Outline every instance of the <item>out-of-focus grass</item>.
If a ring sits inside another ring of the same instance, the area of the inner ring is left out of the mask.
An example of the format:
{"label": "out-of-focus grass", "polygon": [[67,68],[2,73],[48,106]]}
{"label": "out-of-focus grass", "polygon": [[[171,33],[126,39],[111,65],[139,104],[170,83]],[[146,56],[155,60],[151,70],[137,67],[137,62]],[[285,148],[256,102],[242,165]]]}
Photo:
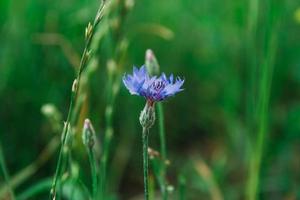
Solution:
{"label": "out-of-focus grass", "polygon": [[[113,103],[114,113],[108,123],[104,111],[111,103],[107,96],[111,91],[106,68],[107,60],[122,58],[118,66],[117,82],[123,72],[131,70],[132,65],[143,65],[145,49],[152,48],[160,61],[161,71],[184,76],[186,80],[185,91],[164,104],[165,123],[167,131],[166,139],[168,155],[171,163],[168,169],[168,182],[176,187],[176,194],[185,194],[187,199],[209,199],[213,188],[218,188],[224,199],[246,199],[251,154],[259,151],[260,168],[255,173],[258,179],[255,199],[299,199],[299,155],[300,111],[299,107],[300,65],[300,24],[298,19],[300,4],[295,0],[279,2],[275,1],[258,2],[256,10],[254,1],[178,0],[155,1],[151,0],[139,0],[125,18],[122,14],[122,10],[118,9],[109,18],[118,25],[119,21],[123,24],[118,31],[108,28],[108,32],[99,43],[98,49],[94,55],[96,67],[92,69],[87,86],[87,99],[80,117],[88,115],[92,120],[101,143],[108,127],[113,126],[114,136],[112,140],[108,172],[108,194],[123,199],[129,199],[141,194],[143,190],[140,138],[140,128],[138,122],[138,115],[143,106],[143,99],[129,96],[122,86]],[[21,1],[1,0],[0,8],[0,137],[8,171],[13,181],[19,172],[34,161],[42,150],[58,132],[52,125],[51,121],[40,112],[42,106],[48,103],[54,104],[65,118],[69,101],[69,93],[76,71],[76,64],[84,43],[84,28],[93,17],[99,2],[88,0],[47,0],[27,0]],[[48,162],[13,191],[18,195],[25,196],[29,193],[28,188],[53,175],[57,156],[52,156]],[[79,176],[86,183],[89,179],[89,166],[85,164],[88,159],[81,144],[80,137],[75,137],[73,156],[80,166]],[[159,134],[153,131],[150,137],[150,144],[154,149],[159,150]],[[127,38],[128,50],[120,56],[113,50],[125,42],[122,38]],[[199,163],[203,161],[213,178],[213,184],[207,178],[205,170],[199,172]],[[257,149],[258,134],[262,130],[264,137],[262,146]],[[34,198],[38,199],[47,198],[48,191],[43,190]],[[277,13],[271,12],[269,8],[274,6]],[[1,172],[0,180],[2,188],[4,181]],[[220,199],[214,192],[214,198]]]}

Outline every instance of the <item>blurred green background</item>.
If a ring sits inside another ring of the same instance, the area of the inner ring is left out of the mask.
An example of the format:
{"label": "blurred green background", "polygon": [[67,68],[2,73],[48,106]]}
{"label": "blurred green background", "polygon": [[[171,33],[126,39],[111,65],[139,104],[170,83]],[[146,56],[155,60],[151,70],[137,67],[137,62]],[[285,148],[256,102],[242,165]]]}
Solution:
{"label": "blurred green background", "polygon": [[[117,62],[117,74],[114,79],[121,87],[113,102],[114,112],[112,121],[114,132],[109,169],[109,191],[113,199],[133,199],[143,192],[141,149],[141,128],[137,120],[145,99],[130,95],[119,80],[125,72],[130,73],[133,65],[140,66],[144,64],[146,49],[153,49],[160,64],[162,71],[185,77],[184,92],[164,102],[168,157],[171,163],[168,169],[168,181],[175,188],[174,195],[180,188],[180,183],[185,183],[186,199],[246,199],[252,164],[259,160],[257,199],[300,199],[300,19],[300,2],[295,0],[268,0],[264,1],[250,0],[237,1],[233,0],[218,1],[214,0],[151,0],[123,1],[119,0],[99,26],[104,36],[94,46],[93,58],[97,61],[91,68],[86,86],[87,95],[80,116],[77,128],[81,130],[83,118],[89,117],[93,122],[100,145],[106,128],[105,109],[109,102],[110,91],[108,66],[110,62]],[[81,53],[84,47],[84,31],[87,23],[94,18],[99,2],[94,0],[0,0],[0,137],[6,164],[12,180],[23,170],[35,161],[51,140],[59,135],[68,111],[71,87],[77,71]],[[20,194],[35,183],[53,176],[58,154],[56,141],[51,155],[45,154],[30,168],[15,188],[15,193]],[[89,167],[85,163],[87,159],[81,144],[80,131],[74,144],[73,156],[83,180],[87,179]],[[157,126],[151,130],[150,147],[159,149]],[[32,199],[46,199],[49,192],[45,190]],[[0,186],[5,182],[1,173]],[[121,51],[123,44],[127,50]]]}

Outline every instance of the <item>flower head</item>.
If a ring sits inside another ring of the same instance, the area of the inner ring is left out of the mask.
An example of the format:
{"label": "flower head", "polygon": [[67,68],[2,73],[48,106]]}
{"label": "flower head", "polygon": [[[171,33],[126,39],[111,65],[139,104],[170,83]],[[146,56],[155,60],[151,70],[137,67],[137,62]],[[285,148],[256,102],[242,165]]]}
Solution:
{"label": "flower head", "polygon": [[172,74],[169,78],[163,73],[160,77],[154,76],[149,75],[144,65],[138,70],[135,66],[133,69],[133,74],[129,75],[125,74],[123,78],[123,82],[126,87],[132,95],[137,95],[142,96],[146,98],[148,102],[152,103],[164,100],[169,97],[174,95],[184,89],[181,88],[184,82],[179,76],[175,78]]}

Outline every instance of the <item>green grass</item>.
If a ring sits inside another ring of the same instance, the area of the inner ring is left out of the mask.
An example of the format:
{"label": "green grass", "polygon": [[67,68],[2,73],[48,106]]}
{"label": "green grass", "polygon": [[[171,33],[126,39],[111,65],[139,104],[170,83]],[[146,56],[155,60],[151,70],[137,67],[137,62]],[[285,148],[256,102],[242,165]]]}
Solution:
{"label": "green grass", "polygon": [[[3,0],[0,5],[0,103],[0,199],[46,199],[52,191],[50,198],[79,200],[84,199],[142,199],[144,196],[142,135],[138,117],[145,103],[144,99],[129,94],[122,82],[122,76],[132,71],[132,66],[156,65],[160,72],[177,75],[185,78],[184,91],[165,102],[156,104],[156,122],[150,131],[148,144],[151,149],[147,175],[149,179],[149,199],[177,200],[216,199],[299,199],[299,169],[300,95],[300,64],[299,3],[295,0],[278,2],[274,0],[261,1],[255,0],[240,1],[230,0],[222,2],[214,0],[168,0],[164,1],[142,0],[106,0],[105,4],[91,0],[54,0],[50,2],[34,0],[17,1]],[[92,120],[95,131],[95,144],[92,149],[87,149],[82,142],[82,129],[86,117]],[[152,64],[145,57],[146,49],[152,49],[156,57]],[[100,5],[101,18],[95,16]],[[147,158],[147,147],[143,151]]]}

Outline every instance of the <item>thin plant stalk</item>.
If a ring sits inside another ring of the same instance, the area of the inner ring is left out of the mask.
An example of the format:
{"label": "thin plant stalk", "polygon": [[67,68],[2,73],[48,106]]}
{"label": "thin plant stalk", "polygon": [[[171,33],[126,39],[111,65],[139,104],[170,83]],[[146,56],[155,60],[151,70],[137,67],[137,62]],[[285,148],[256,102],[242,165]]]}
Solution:
{"label": "thin plant stalk", "polygon": [[249,66],[247,72],[247,74],[249,74],[247,85],[247,90],[249,91],[246,96],[247,100],[246,115],[246,120],[248,131],[249,133],[255,131],[255,113],[256,109],[255,108],[257,96],[256,87],[256,83],[258,82],[257,78],[258,64],[258,60],[256,52],[256,48],[257,26],[258,21],[259,1],[257,0],[249,0],[248,20],[246,36],[247,40],[246,41],[247,50],[247,54]]}
{"label": "thin plant stalk", "polygon": [[92,185],[93,198],[96,198],[98,186],[97,180],[98,182],[97,169],[97,162],[95,158],[95,155],[92,149],[88,150],[88,155],[91,169]]}
{"label": "thin plant stalk", "polygon": [[[113,84],[114,86],[113,79],[113,74],[112,70],[109,74],[108,79],[109,79],[108,84],[108,104],[105,111],[106,128],[105,133],[103,144],[103,152],[100,163],[100,174],[99,179],[100,177],[99,184],[100,194],[100,199],[105,199],[106,193],[107,173],[108,158],[109,158],[111,142],[113,137],[113,123],[112,125],[113,117],[113,108],[115,96],[116,95],[113,91]],[[114,67],[116,67],[114,61],[110,61],[112,62],[107,64],[110,65],[114,65]]]}
{"label": "thin plant stalk", "polygon": [[162,178],[161,185],[161,191],[163,196],[163,200],[167,200],[168,199],[168,195],[166,179],[166,162],[167,158],[166,145],[165,133],[164,118],[164,113],[163,106],[161,102],[160,101],[157,105],[158,114],[159,128],[160,147],[161,154],[162,158],[161,169],[161,180]]}
{"label": "thin plant stalk", "polygon": [[[111,136],[105,136],[104,141],[103,150],[103,154],[101,158],[100,169],[99,184],[100,194],[100,199],[104,199],[106,192],[106,185],[107,169],[107,165],[109,153],[110,140],[112,139],[108,138]],[[106,135],[108,135],[107,132]],[[110,135],[110,132],[109,133]]]}
{"label": "thin plant stalk", "polygon": [[7,168],[5,161],[3,152],[2,148],[2,144],[0,142],[0,164],[1,170],[4,176],[4,179],[6,183],[6,186],[9,192],[12,199],[13,200],[15,199],[15,196],[13,190],[11,186],[10,178]]}
{"label": "thin plant stalk", "polygon": [[58,162],[56,168],[52,186],[50,192],[50,199],[54,199],[56,198],[57,188],[57,184],[58,182],[61,178],[63,172],[62,171],[64,155],[64,149],[66,148],[67,144],[67,139],[70,132],[71,120],[75,106],[76,101],[78,94],[80,84],[81,76],[82,73],[87,64],[90,54],[90,50],[91,42],[93,38],[95,29],[101,20],[103,16],[103,12],[105,7],[105,1],[103,1],[100,5],[93,23],[92,26],[90,23],[86,29],[86,41],[84,50],[82,55],[78,72],[77,77],[73,83],[70,102],[69,109],[66,122],[62,134],[62,142],[59,154]]}
{"label": "thin plant stalk", "polygon": [[274,64],[274,58],[277,46],[276,43],[277,34],[276,33],[277,27],[275,26],[277,23],[277,15],[274,11],[274,5],[271,0],[268,1],[270,11],[269,16],[269,21],[267,22],[265,39],[264,52],[264,58],[262,62],[261,77],[259,84],[259,98],[257,108],[258,124],[257,135],[255,139],[254,147],[255,151],[254,150],[251,158],[250,169],[249,174],[247,200],[253,200],[257,199],[259,189],[261,166],[264,150],[265,145],[268,131],[268,117],[270,98],[271,87],[272,79]]}
{"label": "thin plant stalk", "polygon": [[[246,120],[246,124],[248,131],[248,135],[252,135],[253,132],[255,132],[255,102],[257,95],[255,91],[256,75],[258,66],[257,61],[256,48],[255,43],[256,45],[257,26],[259,6],[259,0],[249,0],[248,21],[247,34],[246,32],[247,39],[246,41],[248,61],[249,65],[248,70],[249,77],[248,78],[248,83],[247,88],[249,92],[246,97],[247,99]],[[246,197],[251,200],[255,197],[254,193],[256,193],[254,185],[254,180],[252,176],[255,173],[253,168],[253,164],[251,164],[252,156],[253,158],[254,153],[250,150],[250,165],[248,178],[246,188]],[[249,148],[252,149],[253,148],[254,142],[250,140],[249,143]]]}
{"label": "thin plant stalk", "polygon": [[[105,134],[103,144],[103,152],[100,165],[99,187],[100,191],[99,196],[100,194],[100,199],[104,199],[106,197],[107,171],[108,161],[111,147],[111,143],[113,138],[114,133],[113,124],[113,119],[114,105],[115,99],[119,91],[120,80],[118,72],[118,69],[122,67],[128,46],[126,39],[121,40],[122,38],[120,32],[119,34],[120,29],[123,24],[123,20],[122,19],[116,31],[118,36],[116,37],[115,41],[120,43],[116,48],[116,52],[115,59],[108,61],[107,65],[108,69],[108,84],[107,105],[105,111],[105,122],[106,120]],[[121,18],[124,19],[126,16],[127,10],[124,10],[123,14]],[[118,1],[113,1],[115,2],[110,4],[113,8],[113,5],[118,6]]]}
{"label": "thin plant stalk", "polygon": [[[112,60],[108,62],[108,92],[107,99],[108,103],[105,110],[105,119],[106,123],[105,134],[103,144],[103,153],[101,159],[100,166],[99,187],[100,191],[99,196],[100,194],[100,199],[104,199],[106,195],[107,173],[108,160],[110,152],[112,139],[114,134],[113,123],[114,105],[115,99],[119,91],[119,84],[120,86],[119,75],[117,69],[121,64],[122,59],[121,56],[119,60],[119,64]],[[125,53],[122,51],[126,51],[127,48],[125,48],[119,53],[121,54]]]}
{"label": "thin plant stalk", "polygon": [[[105,131],[103,143],[103,147],[102,156],[100,161],[99,180],[99,193],[97,193],[97,197],[101,200],[107,198],[107,193],[106,188],[107,186],[108,162],[110,154],[111,145],[114,133],[113,125],[113,121],[114,105],[115,99],[119,91],[120,79],[118,76],[118,68],[121,68],[126,52],[127,48],[127,40],[121,37],[122,36],[119,32],[121,29],[122,24],[123,26],[123,21],[126,16],[127,12],[130,8],[125,8],[127,9],[122,9],[122,15],[120,19],[120,23],[114,31],[118,34],[115,40],[117,44],[119,41],[119,45],[117,45],[115,59],[108,61],[107,65],[108,69],[108,83],[107,92],[108,90],[107,99],[107,105],[105,109]],[[109,7],[119,6],[120,2],[116,1],[112,1]],[[123,4],[126,5],[126,3]]]}
{"label": "thin plant stalk", "polygon": [[249,194],[248,199],[250,200],[254,200],[258,197],[257,196],[259,185],[259,177],[262,158],[263,154],[264,146],[266,140],[268,128],[268,124],[267,119],[268,115],[269,105],[270,86],[269,86],[272,73],[273,72],[269,70],[273,70],[269,59],[267,59],[265,64],[263,64],[263,75],[260,86],[261,88],[261,99],[259,103],[261,104],[260,106],[259,113],[260,115],[259,120],[259,124],[258,135],[256,139],[255,145],[256,147],[253,155],[252,156],[252,161],[250,165],[249,184]]}
{"label": "thin plant stalk", "polygon": [[159,129],[160,145],[161,155],[163,160],[165,161],[167,159],[166,146],[165,132],[164,119],[164,113],[163,106],[161,102],[158,102],[157,105],[158,113],[159,125]]}
{"label": "thin plant stalk", "polygon": [[144,185],[144,194],[145,200],[149,200],[149,172],[148,170],[149,166],[148,149],[148,136],[149,130],[146,129],[148,128],[143,128],[142,138],[143,146],[143,167]]}

